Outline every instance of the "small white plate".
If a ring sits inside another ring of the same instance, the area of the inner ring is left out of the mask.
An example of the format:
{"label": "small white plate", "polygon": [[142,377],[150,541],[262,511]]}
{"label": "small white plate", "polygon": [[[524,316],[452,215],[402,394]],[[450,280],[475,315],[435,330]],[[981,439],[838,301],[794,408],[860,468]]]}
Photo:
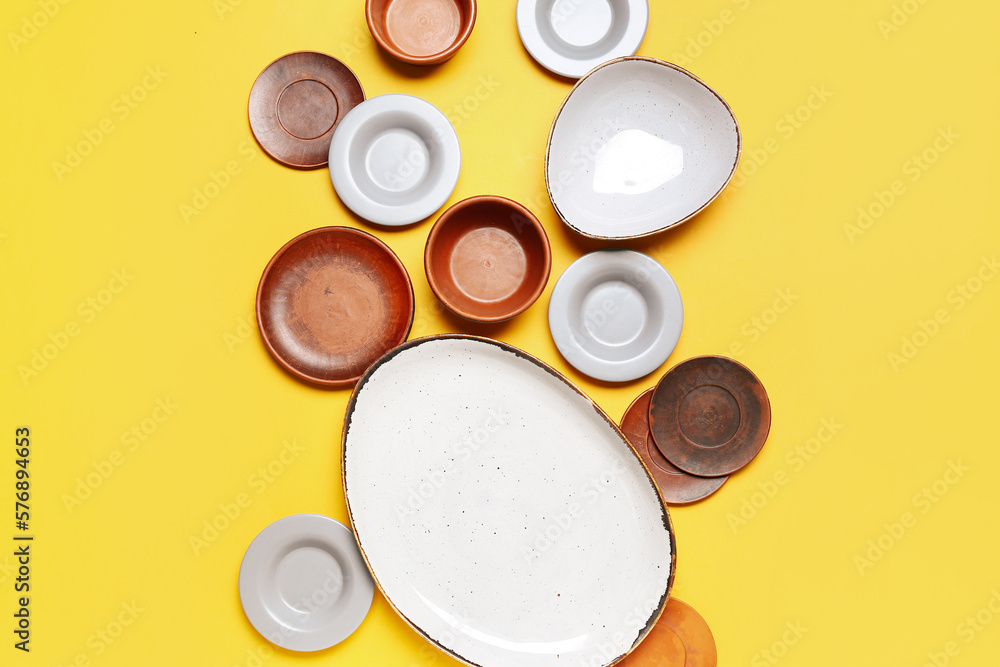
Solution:
{"label": "small white plate", "polygon": [[408,95],[390,94],[372,98],[358,105],[343,118],[334,133],[329,155],[329,169],[334,189],[345,205],[362,218],[377,224],[395,226],[411,224],[429,217],[445,203],[456,187],[461,165],[461,153],[457,134],[445,115],[428,101]]}
{"label": "small white plate", "polygon": [[628,249],[606,249],[590,253],[578,259],[566,269],[553,289],[549,305],[549,325],[552,337],[562,356],[579,371],[595,379],[612,382],[625,382],[640,378],[656,370],[671,354],[680,337],[683,321],[683,305],[677,285],[663,266],[650,256]]}
{"label": "small white plate", "polygon": [[531,56],[546,69],[565,77],[579,78],[601,63],[613,58],[632,55],[637,51],[647,30],[649,11],[647,0],[518,0],[516,11],[517,26],[522,43]]}
{"label": "small white plate", "polygon": [[729,106],[714,90],[692,74],[672,64],[648,58],[629,57],[605,63],[584,76],[569,93],[554,120],[548,140],[545,165],[546,187],[556,212],[567,225],[585,236],[602,239],[634,238],[656,233],[687,220],[708,205],[729,183],[739,160],[741,144],[739,126]]}
{"label": "small white plate", "polygon": [[242,562],[239,577],[240,599],[247,618],[259,633],[274,644],[294,651],[315,651],[328,648],[344,640],[358,628],[368,613],[373,599],[374,583],[364,563],[351,530],[332,518],[314,514],[298,514],[279,519],[261,531],[248,548]]}
{"label": "small white plate", "polygon": [[618,662],[642,640],[662,611],[672,584],[675,550],[669,514],[648,473],[621,431],[593,401],[540,360],[497,340],[445,334],[404,343],[377,361],[359,382],[348,405],[343,438],[343,473],[348,509],[361,549],[387,601],[423,636],[465,664],[487,667],[605,667]]}

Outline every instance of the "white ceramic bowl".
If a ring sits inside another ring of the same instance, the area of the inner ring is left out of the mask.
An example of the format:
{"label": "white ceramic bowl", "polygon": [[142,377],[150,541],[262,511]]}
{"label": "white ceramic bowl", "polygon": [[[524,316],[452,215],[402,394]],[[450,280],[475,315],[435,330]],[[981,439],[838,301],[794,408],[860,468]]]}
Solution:
{"label": "white ceramic bowl", "polygon": [[505,343],[479,338],[449,335],[408,341],[380,359],[359,382],[348,406],[343,435],[343,479],[348,508],[363,554],[388,602],[421,634],[460,661],[483,667],[604,667],[616,663],[645,636],[662,611],[671,585],[675,551],[669,515],[650,477],[623,434],[597,405],[546,364]]}
{"label": "white ceramic bowl", "polygon": [[653,372],[669,357],[679,340],[683,323],[683,306],[677,285],[663,266],[650,256],[629,249],[608,249],[592,252],[578,259],[565,270],[552,291],[548,315],[551,335],[562,356],[579,371],[595,379],[611,382],[632,381]]}
{"label": "white ceramic bowl", "polygon": [[639,47],[647,30],[649,11],[647,0],[518,0],[516,12],[517,25],[521,40],[529,54],[541,65],[554,73],[571,78],[579,78],[594,67],[610,59],[634,54]]}
{"label": "white ceramic bowl", "polygon": [[258,632],[277,646],[296,651],[314,651],[324,649],[343,641],[359,627],[369,611],[374,596],[374,583],[363,561],[353,534],[347,526],[329,517],[313,514],[296,514],[279,519],[262,530],[250,544],[242,561],[239,576],[239,592],[242,605],[248,619]]}
{"label": "white ceramic bowl", "polygon": [[655,233],[685,221],[703,209],[723,190],[733,176],[740,156],[741,142],[739,127],[731,109],[717,93],[690,72],[671,64],[654,59],[631,57],[605,63],[584,76],[570,92],[556,116],[549,135],[545,168],[546,186],[555,210],[565,223],[584,236],[605,239],[635,238]]}
{"label": "white ceramic bowl", "polygon": [[456,132],[444,114],[427,101],[409,95],[391,94],[372,98],[358,105],[343,118],[334,133],[329,155],[329,169],[334,189],[345,205],[362,218],[381,225],[396,226],[414,223],[429,217],[445,203],[456,187],[461,165],[461,152]]}

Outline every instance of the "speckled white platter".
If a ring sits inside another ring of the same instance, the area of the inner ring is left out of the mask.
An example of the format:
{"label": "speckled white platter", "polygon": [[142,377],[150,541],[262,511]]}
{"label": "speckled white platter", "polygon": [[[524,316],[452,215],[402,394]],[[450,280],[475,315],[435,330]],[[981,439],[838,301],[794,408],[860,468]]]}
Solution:
{"label": "speckled white platter", "polygon": [[708,205],[728,185],[739,160],[741,142],[739,127],[731,109],[718,93],[688,71],[657,59],[629,57],[609,61],[588,72],[570,91],[555,118],[549,135],[545,166],[546,186],[555,210],[566,224],[585,236],[604,239],[636,238],[658,232],[687,220]]}
{"label": "speckled white platter", "polygon": [[404,343],[374,364],[358,384],[348,406],[343,439],[343,475],[349,514],[365,560],[387,600],[410,625],[445,652],[468,664],[486,667],[558,667],[614,664],[631,651],[660,616],[672,582],[675,549],[669,515],[644,466],[608,415],[552,368],[514,347],[484,338],[448,334]]}

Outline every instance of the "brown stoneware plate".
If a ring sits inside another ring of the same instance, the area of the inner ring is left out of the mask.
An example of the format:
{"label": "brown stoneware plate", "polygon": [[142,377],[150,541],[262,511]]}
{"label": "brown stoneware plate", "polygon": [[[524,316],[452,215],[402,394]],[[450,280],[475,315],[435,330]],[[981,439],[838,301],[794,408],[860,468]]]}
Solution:
{"label": "brown stoneware plate", "polygon": [[726,482],[729,476],[713,477],[699,477],[680,470],[664,457],[655,444],[649,429],[649,407],[653,389],[649,389],[641,394],[627,409],[622,419],[620,427],[647,466],[663,497],[668,505],[684,505],[696,502],[714,493]]}
{"label": "brown stoneware plate", "polygon": [[620,663],[620,667],[687,667],[686,649],[683,642],[677,634],[664,623],[661,616],[661,621],[656,623],[640,644]]}
{"label": "brown stoneware plate", "polygon": [[277,252],[265,268],[258,288],[256,306],[258,325],[266,347],[278,363],[298,378],[324,386],[342,386],[354,383],[377,358],[406,340],[413,320],[414,294],[406,269],[389,247],[370,234],[348,227],[326,227],[307,232],[291,240]]}
{"label": "brown stoneware plate", "polygon": [[685,648],[686,659],[685,667],[717,667],[718,661],[716,644],[710,627],[701,615],[689,605],[671,596],[668,601],[664,612],[657,625],[665,625],[673,631],[681,640]]}
{"label": "brown stoneware plate", "polygon": [[452,57],[468,38],[475,24],[477,9],[476,0],[366,0],[366,17],[370,32],[378,44],[396,59],[414,65],[435,65],[446,61]]}
{"label": "brown stoneware plate", "polygon": [[252,131],[259,144],[274,159],[286,165],[299,168],[317,168],[327,164],[330,144],[334,130],[345,114],[366,99],[361,84],[352,71],[342,62],[326,54],[308,51],[289,53],[274,61],[258,76],[251,90],[249,101],[249,118]]}
{"label": "brown stoneware plate", "polygon": [[769,431],[771,413],[768,397],[759,379],[743,365],[729,358],[717,356],[704,356],[689,359],[677,365],[663,376],[652,394],[649,411],[650,430],[657,447],[668,460],[683,471],[702,476],[717,476],[728,475],[749,463],[761,449]]}
{"label": "brown stoneware plate", "polygon": [[431,229],[425,248],[424,264],[428,282],[432,290],[445,306],[458,315],[474,321],[497,322],[513,318],[534,303],[546,286],[551,269],[551,253],[546,233],[537,218],[521,204],[499,196],[477,196],[458,202],[443,213]]}

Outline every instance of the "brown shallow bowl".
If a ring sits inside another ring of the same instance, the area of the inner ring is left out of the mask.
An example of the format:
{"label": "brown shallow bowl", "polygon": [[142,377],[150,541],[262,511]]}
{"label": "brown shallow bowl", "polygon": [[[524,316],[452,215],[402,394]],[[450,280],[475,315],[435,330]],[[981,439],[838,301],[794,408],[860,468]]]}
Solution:
{"label": "brown shallow bowl", "polygon": [[445,211],[430,230],[425,248],[424,261],[427,280],[433,292],[446,307],[459,316],[479,322],[497,322],[511,319],[525,310],[539,297],[548,281],[551,265],[551,253],[546,233],[537,218],[521,204],[499,196],[477,196],[460,201]]}
{"label": "brown shallow bowl", "polygon": [[477,12],[476,0],[366,0],[366,17],[370,32],[380,46],[398,60],[415,65],[435,65],[446,61],[452,57],[468,38],[474,26]]}
{"label": "brown shallow bowl", "polygon": [[287,54],[268,65],[257,78],[251,90],[249,101],[249,121],[254,135],[261,147],[274,159],[286,165],[299,168],[317,168],[327,164],[330,145],[334,129],[348,112],[366,98],[358,78],[344,63],[326,54],[308,51]]}
{"label": "brown shallow bowl", "polygon": [[306,232],[288,242],[272,258],[263,272],[257,292],[256,311],[259,328],[268,351],[281,366],[300,379],[326,386],[344,386],[354,383],[377,358],[406,340],[413,321],[414,297],[411,283],[404,266],[388,246],[369,233],[346,227],[326,227]]}

